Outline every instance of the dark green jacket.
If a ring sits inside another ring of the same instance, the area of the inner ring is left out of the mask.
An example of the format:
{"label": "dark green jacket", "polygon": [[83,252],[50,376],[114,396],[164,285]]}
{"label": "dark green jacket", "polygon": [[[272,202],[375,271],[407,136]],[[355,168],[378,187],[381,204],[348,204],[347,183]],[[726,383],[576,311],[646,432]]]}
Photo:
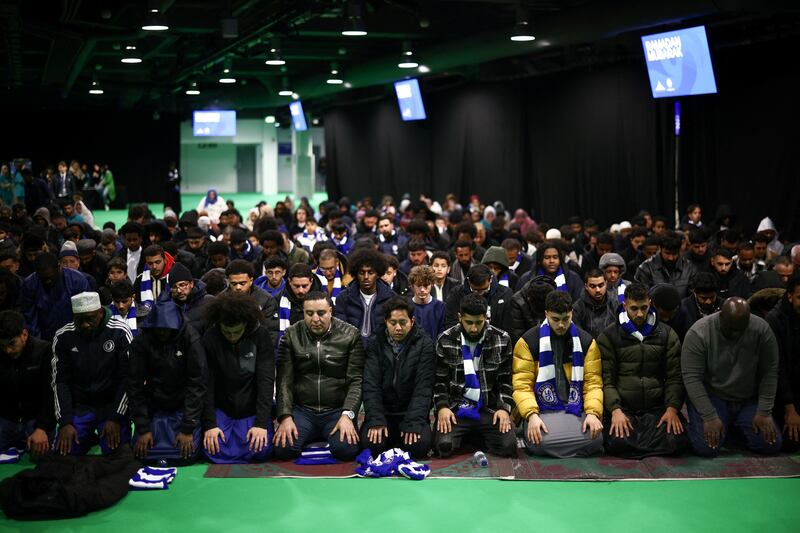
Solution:
{"label": "dark green jacket", "polygon": [[364,346],[358,329],[337,318],[332,318],[331,329],[319,339],[311,333],[304,321],[300,321],[288,327],[280,341],[277,374],[277,416],[279,421],[292,414],[293,406],[301,406],[319,412],[337,409],[358,412],[361,404],[362,382],[365,355]]}
{"label": "dark green jacket", "polygon": [[680,410],[684,400],[685,392],[682,380],[680,359],[681,353],[681,345],[677,334],[668,326],[659,322],[651,335],[641,342],[625,332],[619,324],[610,325],[597,339],[602,358],[604,399],[605,412],[610,413],[617,408],[621,408],[624,412],[635,413],[670,407]]}

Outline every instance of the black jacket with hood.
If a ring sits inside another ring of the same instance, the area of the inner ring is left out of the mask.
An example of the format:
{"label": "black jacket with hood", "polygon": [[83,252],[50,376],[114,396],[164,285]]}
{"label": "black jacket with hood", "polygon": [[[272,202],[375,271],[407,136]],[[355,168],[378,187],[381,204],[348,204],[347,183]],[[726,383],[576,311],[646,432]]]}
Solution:
{"label": "black jacket with hood", "polygon": [[[170,301],[158,301],[139,327],[138,334],[131,345],[128,372],[128,401],[132,417],[138,433],[150,432],[150,418],[154,411],[176,412],[181,410],[183,415],[180,431],[185,434],[191,434],[200,423],[208,377],[206,355],[199,333],[183,317],[177,305]],[[171,332],[167,341],[157,335],[159,329]]]}

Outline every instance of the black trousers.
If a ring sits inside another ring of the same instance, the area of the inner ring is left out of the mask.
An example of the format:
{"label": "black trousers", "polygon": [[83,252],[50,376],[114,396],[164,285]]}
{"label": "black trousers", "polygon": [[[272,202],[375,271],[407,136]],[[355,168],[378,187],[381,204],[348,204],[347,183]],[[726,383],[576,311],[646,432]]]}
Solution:
{"label": "black trousers", "polygon": [[511,457],[517,455],[517,439],[513,427],[507,433],[501,433],[496,425],[492,423],[493,413],[482,409],[479,420],[465,419],[458,419],[458,423],[453,425],[450,433],[440,433],[437,428],[434,432],[434,451],[441,457],[448,457],[461,447],[461,443],[465,437],[474,436],[481,438],[488,452],[496,456]]}
{"label": "black trousers", "polygon": [[365,423],[362,427],[360,434],[360,441],[362,449],[369,448],[372,456],[374,457],[387,450],[393,448],[400,448],[409,453],[411,457],[417,460],[422,460],[426,459],[431,448],[432,434],[430,426],[424,426],[420,432],[420,439],[414,444],[409,446],[405,445],[400,434],[400,424],[403,420],[403,416],[395,416],[387,415],[386,418],[389,436],[382,438],[381,442],[376,444],[369,441],[368,436],[369,429]]}
{"label": "black trousers", "polygon": [[678,415],[683,426],[683,433],[677,435],[666,432],[666,424],[662,424],[660,428],[656,427],[661,417],[664,413],[664,408],[639,414],[626,413],[632,424],[633,430],[628,437],[615,437],[610,434],[611,418],[607,416],[604,422],[604,434],[605,450],[607,454],[623,458],[638,459],[653,456],[668,456],[680,454],[689,449],[688,424],[680,413]]}

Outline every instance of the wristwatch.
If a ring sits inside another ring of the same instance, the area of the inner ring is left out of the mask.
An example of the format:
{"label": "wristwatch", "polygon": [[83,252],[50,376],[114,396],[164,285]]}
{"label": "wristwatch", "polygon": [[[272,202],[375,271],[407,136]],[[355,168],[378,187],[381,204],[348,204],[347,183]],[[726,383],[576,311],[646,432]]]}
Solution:
{"label": "wristwatch", "polygon": [[347,416],[350,420],[354,420],[355,416],[355,413],[351,410],[344,410],[342,413],[342,415]]}

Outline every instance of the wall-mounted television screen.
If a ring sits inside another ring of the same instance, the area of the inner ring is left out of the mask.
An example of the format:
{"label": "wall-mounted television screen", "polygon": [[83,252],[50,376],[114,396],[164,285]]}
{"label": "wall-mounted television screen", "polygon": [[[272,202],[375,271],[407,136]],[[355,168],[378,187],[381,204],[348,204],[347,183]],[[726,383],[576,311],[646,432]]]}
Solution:
{"label": "wall-mounted television screen", "polygon": [[394,83],[398,103],[400,110],[402,120],[407,121],[422,120],[426,119],[426,115],[417,79],[410,79]]}
{"label": "wall-mounted television screen", "polygon": [[307,124],[303,108],[301,101],[297,100],[289,104],[290,111],[295,131],[307,131]]}
{"label": "wall-mounted television screen", "polygon": [[193,116],[193,136],[236,136],[236,111],[208,110],[203,111],[194,111]]}
{"label": "wall-mounted television screen", "polygon": [[641,37],[653,97],[657,98],[716,93],[717,89],[704,25],[679,30],[644,36]]}

